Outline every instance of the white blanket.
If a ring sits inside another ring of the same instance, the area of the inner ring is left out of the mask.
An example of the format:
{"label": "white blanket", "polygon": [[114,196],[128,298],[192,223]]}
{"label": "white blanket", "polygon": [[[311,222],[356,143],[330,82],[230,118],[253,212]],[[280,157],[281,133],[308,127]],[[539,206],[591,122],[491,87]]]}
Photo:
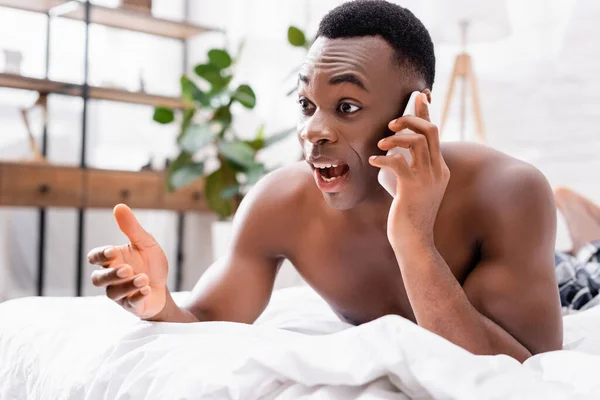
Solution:
{"label": "white blanket", "polygon": [[359,327],[352,327],[337,320],[322,300],[307,287],[276,291],[266,312],[254,326],[229,323],[172,324],[141,322],[104,297],[76,298],[26,298],[0,304],[0,399],[299,399],[308,398],[331,399],[538,399],[574,399],[597,398],[600,390],[600,307],[565,318],[565,350],[536,356],[523,365],[506,356],[475,356],[400,317],[388,316]]}

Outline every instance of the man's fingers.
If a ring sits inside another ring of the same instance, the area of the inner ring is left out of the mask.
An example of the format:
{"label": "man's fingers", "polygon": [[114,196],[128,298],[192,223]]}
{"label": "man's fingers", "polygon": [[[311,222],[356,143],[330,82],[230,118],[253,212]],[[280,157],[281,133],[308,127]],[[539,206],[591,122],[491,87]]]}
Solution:
{"label": "man's fingers", "polygon": [[429,168],[431,163],[431,156],[427,141],[424,135],[413,133],[402,133],[393,135],[383,139],[378,143],[378,146],[381,150],[388,151],[396,147],[398,147],[410,149],[413,159],[412,165],[413,165],[417,168]]}
{"label": "man's fingers", "polygon": [[407,115],[393,121],[388,124],[389,129],[395,132],[399,132],[407,128],[417,134],[421,134],[425,136],[430,151],[432,166],[440,165],[441,161],[441,156],[439,136],[439,132],[437,126],[419,117]]}
{"label": "man's fingers", "polygon": [[403,155],[399,154],[398,155],[386,156],[371,156],[369,159],[369,163],[374,166],[380,168],[388,168],[392,170],[397,176],[404,176],[410,174],[409,168],[410,168],[406,160]]}
{"label": "man's fingers", "polygon": [[98,247],[93,249],[88,253],[87,258],[89,263],[97,265],[106,266],[108,265],[116,259],[119,253],[117,249],[112,246],[104,246],[102,247]]}
{"label": "man's fingers", "polygon": [[427,95],[425,93],[421,93],[415,105],[416,107],[416,116],[430,122],[429,105],[429,103],[427,99]]}
{"label": "man's fingers", "polygon": [[140,274],[132,278],[131,278],[124,282],[107,286],[106,291],[106,296],[115,301],[118,301],[149,284],[149,280],[147,274]]}
{"label": "man's fingers", "polygon": [[128,265],[123,265],[113,268],[107,268],[93,271],[91,277],[92,282],[94,286],[99,287],[103,287],[116,284],[122,283],[128,281],[133,276],[134,272],[132,267]]}
{"label": "man's fingers", "polygon": [[147,232],[143,228],[138,221],[130,208],[124,204],[118,204],[113,211],[114,217],[120,229],[128,238],[134,246],[147,247],[154,245],[155,241],[153,237]]}
{"label": "man's fingers", "polygon": [[129,309],[133,309],[140,306],[140,305],[147,297],[150,294],[151,290],[150,286],[144,286],[144,287],[135,292],[127,297],[128,298],[123,299],[123,306]]}

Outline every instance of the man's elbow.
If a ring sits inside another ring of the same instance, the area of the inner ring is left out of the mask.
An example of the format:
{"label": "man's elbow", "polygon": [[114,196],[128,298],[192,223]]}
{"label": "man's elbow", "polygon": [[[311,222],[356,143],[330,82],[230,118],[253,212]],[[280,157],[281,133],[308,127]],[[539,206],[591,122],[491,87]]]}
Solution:
{"label": "man's elbow", "polygon": [[555,333],[551,335],[546,335],[542,338],[535,341],[535,342],[525,346],[527,348],[529,355],[523,359],[519,359],[520,362],[523,362],[527,359],[538,354],[543,354],[543,353],[561,350],[563,349],[563,344],[562,323],[560,330]]}
{"label": "man's elbow", "polygon": [[563,349],[562,338],[562,333],[551,340],[546,341],[541,343],[537,346],[532,349],[532,355],[540,354],[548,352],[561,350]]}
{"label": "man's elbow", "polygon": [[528,359],[534,355],[530,351],[526,350],[525,351],[519,352],[519,354],[514,355],[513,358],[514,358],[521,363],[523,363]]}

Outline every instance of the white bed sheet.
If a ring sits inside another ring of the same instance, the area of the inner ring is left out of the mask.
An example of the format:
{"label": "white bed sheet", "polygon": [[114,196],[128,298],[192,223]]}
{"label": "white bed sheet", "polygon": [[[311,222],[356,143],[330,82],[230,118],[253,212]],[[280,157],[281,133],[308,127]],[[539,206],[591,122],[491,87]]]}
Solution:
{"label": "white bed sheet", "polygon": [[[283,399],[430,399],[575,399],[598,398],[600,381],[597,367],[600,363],[600,307],[565,318],[565,350],[534,356],[523,365],[506,356],[475,356],[400,317],[388,316],[359,327],[352,327],[339,321],[323,301],[309,288],[293,288],[276,291],[267,310],[254,326],[229,323],[172,324],[141,322],[104,297],[74,298],[26,298],[0,304],[0,399]],[[181,292],[176,299],[181,300],[186,294]]]}

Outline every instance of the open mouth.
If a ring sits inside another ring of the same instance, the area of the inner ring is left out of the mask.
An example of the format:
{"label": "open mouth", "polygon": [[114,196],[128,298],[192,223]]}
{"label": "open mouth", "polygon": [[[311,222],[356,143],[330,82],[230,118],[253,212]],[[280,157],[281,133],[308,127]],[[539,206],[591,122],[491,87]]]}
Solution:
{"label": "open mouth", "polygon": [[322,179],[326,182],[333,182],[345,176],[349,171],[349,167],[347,164],[337,165],[322,165],[314,164],[313,166]]}

